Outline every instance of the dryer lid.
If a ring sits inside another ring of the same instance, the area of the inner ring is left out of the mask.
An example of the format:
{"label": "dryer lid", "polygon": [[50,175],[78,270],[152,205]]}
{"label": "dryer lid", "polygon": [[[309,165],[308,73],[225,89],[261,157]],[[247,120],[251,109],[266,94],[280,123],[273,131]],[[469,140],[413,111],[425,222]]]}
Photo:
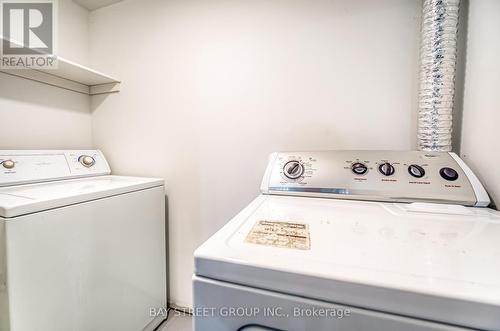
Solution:
{"label": "dryer lid", "polygon": [[197,275],[234,283],[333,302],[483,329],[498,327],[500,312],[500,258],[500,213],[492,209],[432,204],[405,204],[262,195],[253,202],[195,252],[195,266]]}

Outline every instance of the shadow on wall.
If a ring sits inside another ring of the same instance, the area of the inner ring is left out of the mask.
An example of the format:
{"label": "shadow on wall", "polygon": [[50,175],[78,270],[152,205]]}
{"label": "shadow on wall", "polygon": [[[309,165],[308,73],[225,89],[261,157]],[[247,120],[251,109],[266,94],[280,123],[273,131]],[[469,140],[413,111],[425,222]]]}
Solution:
{"label": "shadow on wall", "polygon": [[[89,104],[90,113],[94,113],[110,94],[98,94],[100,95],[95,95],[91,96],[90,105]],[[124,92],[119,92],[122,93]]]}
{"label": "shadow on wall", "polygon": [[469,8],[469,0],[462,0],[460,6],[459,26],[457,46],[457,60],[456,67],[455,90],[455,100],[453,110],[453,124],[452,141],[453,151],[459,154],[461,146],[462,127],[464,98],[465,80],[467,49],[468,22]]}
{"label": "shadow on wall", "polygon": [[[13,76],[0,71],[0,100],[5,99],[17,101],[21,103],[28,103],[47,108],[58,109],[77,112],[88,113],[90,109],[90,99],[87,95],[71,91],[22,78]],[[80,97],[87,104],[82,107],[82,102],[75,102],[75,97]],[[86,102],[84,98],[88,99]]]}
{"label": "shadow on wall", "polygon": [[165,293],[166,297],[166,305],[168,306],[169,303],[168,290],[170,288],[169,283],[170,277],[169,273],[170,267],[169,262],[170,264],[169,253],[169,242],[168,237],[169,239],[169,210],[168,197],[169,196],[165,195],[165,241],[166,259],[167,257],[166,266],[166,281],[167,287],[166,285],[167,292]]}

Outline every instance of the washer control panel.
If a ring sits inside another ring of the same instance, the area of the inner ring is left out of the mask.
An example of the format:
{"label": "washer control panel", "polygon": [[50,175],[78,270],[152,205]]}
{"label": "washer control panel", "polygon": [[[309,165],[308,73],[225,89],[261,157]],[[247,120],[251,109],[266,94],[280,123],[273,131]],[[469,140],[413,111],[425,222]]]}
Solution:
{"label": "washer control panel", "polygon": [[0,186],[8,186],[57,180],[110,174],[110,168],[103,154],[98,150],[47,150],[43,151],[17,150],[0,150]]}
{"label": "washer control panel", "polygon": [[476,176],[456,154],[443,152],[403,151],[321,151],[317,152],[285,152],[272,154],[260,190],[266,194],[294,195],[380,201],[449,203],[471,206],[487,206],[490,202],[488,195]]}

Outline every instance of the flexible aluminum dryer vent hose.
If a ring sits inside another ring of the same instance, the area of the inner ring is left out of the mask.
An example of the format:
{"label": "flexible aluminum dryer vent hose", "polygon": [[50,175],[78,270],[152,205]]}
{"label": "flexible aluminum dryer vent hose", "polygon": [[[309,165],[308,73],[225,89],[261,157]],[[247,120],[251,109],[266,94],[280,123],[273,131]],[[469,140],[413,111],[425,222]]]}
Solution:
{"label": "flexible aluminum dryer vent hose", "polygon": [[454,100],[458,26],[459,4],[460,0],[424,0],[421,32],[420,77],[418,126],[418,146],[420,150],[437,151],[452,151],[452,113]]}

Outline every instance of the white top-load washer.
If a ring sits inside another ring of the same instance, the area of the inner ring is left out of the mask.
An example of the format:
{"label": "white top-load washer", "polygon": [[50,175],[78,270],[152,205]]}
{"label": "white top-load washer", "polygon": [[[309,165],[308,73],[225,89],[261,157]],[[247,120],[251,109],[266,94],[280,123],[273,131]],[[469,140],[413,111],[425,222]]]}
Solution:
{"label": "white top-load washer", "polygon": [[377,151],[328,151],[318,152],[276,153],[271,156],[261,187],[261,194],[195,252],[194,299],[195,331],[273,330],[350,330],[390,331],[500,329],[500,213],[487,207],[489,199],[483,187],[469,168],[454,153]]}
{"label": "white top-load washer", "polygon": [[150,308],[166,307],[165,201],[163,179],[112,176],[104,155],[98,150],[70,150],[30,151],[0,150],[0,331],[68,331],[153,330],[161,321],[150,316]]}

